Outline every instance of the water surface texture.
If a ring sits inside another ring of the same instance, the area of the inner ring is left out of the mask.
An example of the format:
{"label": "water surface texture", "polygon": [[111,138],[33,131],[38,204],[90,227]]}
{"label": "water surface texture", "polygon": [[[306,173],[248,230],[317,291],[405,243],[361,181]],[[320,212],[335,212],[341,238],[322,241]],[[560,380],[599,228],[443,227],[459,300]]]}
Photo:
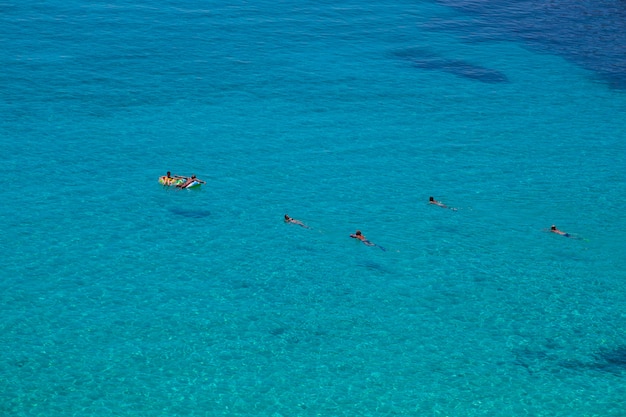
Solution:
{"label": "water surface texture", "polygon": [[[359,1],[153,2],[50,1],[0,2],[0,160],[5,172],[0,194],[0,416],[58,416],[623,416],[626,409],[626,215],[625,5],[623,1],[543,2]],[[168,171],[206,180],[200,189],[182,190],[160,186],[157,179]],[[368,246],[348,236],[358,229],[376,246]],[[285,212],[310,227],[283,223]],[[569,234],[568,238],[548,231],[552,224]],[[431,195],[449,208],[427,204]]]}

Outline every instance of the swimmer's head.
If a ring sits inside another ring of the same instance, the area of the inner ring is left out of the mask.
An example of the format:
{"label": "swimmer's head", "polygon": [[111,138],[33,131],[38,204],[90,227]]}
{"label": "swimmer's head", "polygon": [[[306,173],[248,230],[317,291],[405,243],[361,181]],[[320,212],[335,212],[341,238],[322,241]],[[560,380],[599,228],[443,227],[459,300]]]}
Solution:
{"label": "swimmer's head", "polygon": [[556,226],[554,225],[552,225],[551,228],[551,230],[556,230]]}
{"label": "swimmer's head", "polygon": [[359,230],[357,230],[355,234],[358,236],[362,235],[361,234],[361,231]]}
{"label": "swimmer's head", "polygon": [[289,214],[285,214],[284,216],[285,220],[289,220],[291,218],[287,215]]}
{"label": "swimmer's head", "polygon": [[431,197],[429,197],[429,201],[434,201],[434,199],[431,195]]}

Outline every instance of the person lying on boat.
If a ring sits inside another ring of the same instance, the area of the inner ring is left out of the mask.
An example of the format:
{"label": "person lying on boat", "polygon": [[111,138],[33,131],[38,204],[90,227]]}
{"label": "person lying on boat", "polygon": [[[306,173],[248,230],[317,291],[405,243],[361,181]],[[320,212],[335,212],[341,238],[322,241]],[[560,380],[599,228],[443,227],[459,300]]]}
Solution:
{"label": "person lying on boat", "polygon": [[192,176],[188,178],[181,184],[176,185],[176,187],[181,188],[186,188],[188,187],[195,182],[201,183],[202,184],[206,184],[206,182],[197,178],[194,173]]}
{"label": "person lying on boat", "polygon": [[292,218],[285,214],[284,219],[285,222],[295,224],[305,228],[310,228],[302,222],[298,220]]}

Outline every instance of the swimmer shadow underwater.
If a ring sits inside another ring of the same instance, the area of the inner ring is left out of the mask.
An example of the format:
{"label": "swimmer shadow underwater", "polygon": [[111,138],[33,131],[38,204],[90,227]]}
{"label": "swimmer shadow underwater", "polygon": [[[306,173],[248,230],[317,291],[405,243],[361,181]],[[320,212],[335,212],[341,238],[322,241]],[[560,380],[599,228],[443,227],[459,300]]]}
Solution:
{"label": "swimmer shadow underwater", "polygon": [[195,219],[200,219],[208,217],[212,214],[209,210],[201,209],[194,209],[175,207],[168,207],[167,209],[169,212],[178,216]]}
{"label": "swimmer shadow underwater", "polygon": [[561,353],[554,344],[547,343],[546,345],[534,348],[524,347],[511,350],[513,357],[513,364],[525,368],[529,374],[550,373],[559,373],[566,371],[576,373],[593,371],[597,372],[608,373],[618,376],[626,375],[626,345],[611,346],[600,346],[590,351],[580,353],[574,357],[569,357]]}

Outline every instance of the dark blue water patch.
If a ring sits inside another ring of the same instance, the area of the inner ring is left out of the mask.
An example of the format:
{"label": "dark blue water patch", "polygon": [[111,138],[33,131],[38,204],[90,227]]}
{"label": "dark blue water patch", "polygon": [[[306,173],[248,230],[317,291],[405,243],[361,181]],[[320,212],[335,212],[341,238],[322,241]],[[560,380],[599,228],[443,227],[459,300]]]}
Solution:
{"label": "dark blue water patch", "polygon": [[391,271],[383,265],[377,262],[376,262],[369,260],[364,260],[358,263],[357,264],[357,265],[366,269],[373,272],[380,274],[391,274]]}
{"label": "dark blue water patch", "polygon": [[532,50],[558,55],[588,70],[595,72],[610,88],[626,90],[626,0],[567,0],[556,2],[548,2],[541,0],[529,0],[521,2],[506,0],[495,0],[487,2],[471,1],[439,0],[440,4],[459,10],[466,15],[470,15],[473,19],[455,19],[432,21],[427,26],[432,29],[438,29],[453,32],[461,36],[463,40],[472,43],[486,41],[511,41],[521,43]]}
{"label": "dark blue water patch", "polygon": [[274,336],[279,336],[285,334],[287,331],[288,330],[284,327],[277,327],[269,330],[269,333]]}
{"label": "dark blue water patch", "polygon": [[603,347],[593,353],[577,357],[569,357],[558,354],[558,349],[555,345],[551,348],[547,346],[535,348],[526,347],[512,350],[515,359],[513,363],[526,369],[529,374],[533,374],[542,372],[557,373],[561,370],[573,372],[585,372],[592,371],[605,372],[617,375],[621,375],[626,373],[626,345],[611,348]]}
{"label": "dark blue water patch", "polygon": [[626,374],[626,365],[621,360],[616,362],[609,358],[602,357],[602,355],[595,355],[594,360],[585,361],[573,359],[566,359],[558,361],[556,365],[567,370],[575,372],[588,371],[593,371],[612,374],[613,375],[620,376]]}
{"label": "dark blue water patch", "polygon": [[623,345],[611,348],[604,347],[600,349],[595,353],[594,358],[595,360],[593,364],[594,368],[600,370],[616,374],[620,374],[626,371],[626,345]]}
{"label": "dark blue water patch", "polygon": [[550,363],[555,361],[556,356],[552,355],[546,349],[532,349],[528,347],[513,350],[514,359],[513,363],[526,369],[527,372],[532,375],[536,373],[545,371],[546,367],[550,366]]}
{"label": "dark blue water patch", "polygon": [[277,338],[286,343],[291,344],[297,344],[300,342],[300,338],[295,331],[290,329],[286,327],[276,327],[269,330],[269,334]]}
{"label": "dark blue water patch", "polygon": [[167,210],[173,214],[189,218],[200,219],[205,218],[211,215],[211,213],[209,210],[199,209],[191,209],[176,207],[171,207]]}
{"label": "dark blue water patch", "polygon": [[414,67],[422,69],[446,72],[454,75],[458,77],[465,78],[491,84],[498,83],[505,83],[509,81],[507,76],[502,72],[458,59],[443,57],[425,48],[409,48],[404,50],[393,52],[396,57],[410,62]]}

